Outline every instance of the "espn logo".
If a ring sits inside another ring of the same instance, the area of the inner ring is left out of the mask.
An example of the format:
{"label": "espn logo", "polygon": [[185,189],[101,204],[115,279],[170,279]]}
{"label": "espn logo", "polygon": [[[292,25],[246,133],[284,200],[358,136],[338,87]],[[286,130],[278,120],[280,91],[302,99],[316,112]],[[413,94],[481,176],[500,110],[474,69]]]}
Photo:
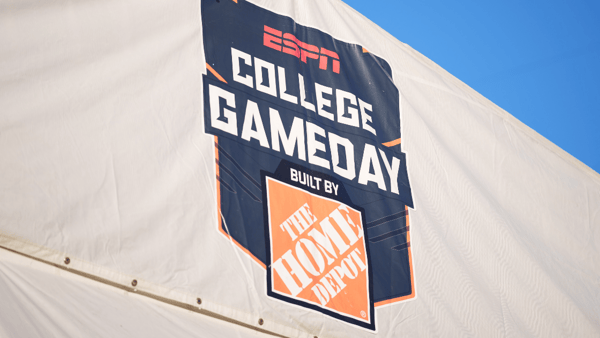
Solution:
{"label": "espn logo", "polygon": [[305,43],[297,39],[294,35],[280,31],[265,25],[264,28],[264,37],[263,41],[264,45],[275,50],[295,56],[305,63],[307,63],[308,58],[312,59],[319,60],[319,69],[328,70],[329,58],[332,58],[332,68],[333,72],[339,74],[340,72],[340,63],[338,54],[322,47],[319,50],[319,47]]}

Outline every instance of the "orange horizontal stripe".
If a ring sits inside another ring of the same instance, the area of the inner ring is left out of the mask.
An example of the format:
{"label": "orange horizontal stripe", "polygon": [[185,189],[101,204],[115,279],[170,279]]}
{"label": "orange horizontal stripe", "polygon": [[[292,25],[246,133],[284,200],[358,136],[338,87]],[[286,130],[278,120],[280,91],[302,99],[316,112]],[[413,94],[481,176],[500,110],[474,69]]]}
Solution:
{"label": "orange horizontal stripe", "polygon": [[401,138],[399,138],[395,140],[388,142],[382,144],[387,147],[391,147],[397,145],[401,143]]}
{"label": "orange horizontal stripe", "polygon": [[221,81],[225,83],[227,83],[227,81],[219,74],[207,63],[206,62],[206,66],[209,71],[216,77]]}

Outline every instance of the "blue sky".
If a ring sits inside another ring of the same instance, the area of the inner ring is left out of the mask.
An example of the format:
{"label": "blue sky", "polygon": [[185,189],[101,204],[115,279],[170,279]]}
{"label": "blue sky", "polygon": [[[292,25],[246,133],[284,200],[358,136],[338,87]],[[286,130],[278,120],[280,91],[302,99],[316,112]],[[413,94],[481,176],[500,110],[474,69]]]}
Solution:
{"label": "blue sky", "polygon": [[403,42],[408,44],[551,141],[596,171],[600,173],[600,0],[544,1],[493,1],[385,0],[342,0]]}

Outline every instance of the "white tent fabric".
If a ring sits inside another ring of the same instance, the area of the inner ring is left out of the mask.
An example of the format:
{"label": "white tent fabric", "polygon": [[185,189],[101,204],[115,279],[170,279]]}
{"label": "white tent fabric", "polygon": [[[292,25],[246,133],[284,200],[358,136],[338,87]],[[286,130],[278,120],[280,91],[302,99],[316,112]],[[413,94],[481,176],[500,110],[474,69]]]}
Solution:
{"label": "white tent fabric", "polygon": [[265,333],[160,302],[151,298],[124,291],[31,259],[0,248],[0,337],[141,337],[204,337],[211,338],[234,337],[274,337]]}
{"label": "white tent fabric", "polygon": [[[253,0],[249,2],[350,43],[357,43],[389,62],[401,98],[402,138],[415,207],[409,211],[416,298],[377,308],[377,333],[367,332],[318,313],[267,297],[265,270],[217,230],[218,221],[213,136],[204,133],[202,81],[205,68],[200,1],[81,1],[59,0],[34,3],[0,0],[0,246],[59,265],[69,256],[71,268],[127,287],[136,278],[139,291],[194,306],[199,296],[204,310],[289,337],[456,336],[489,337],[591,337],[600,335],[600,176],[408,46],[399,41],[338,0]],[[129,295],[94,286],[78,277],[31,269],[4,254],[1,269],[0,331],[9,336],[35,336],[51,330],[61,336],[80,336],[84,325],[88,336],[123,336],[126,330],[181,337],[203,329],[209,336],[246,336],[238,329]],[[14,326],[8,315],[15,309],[16,322],[27,326]],[[87,301],[96,303],[93,312],[86,311]],[[39,296],[43,306],[31,309]],[[102,324],[124,325],[123,330]],[[115,303],[124,310],[116,315]]]}

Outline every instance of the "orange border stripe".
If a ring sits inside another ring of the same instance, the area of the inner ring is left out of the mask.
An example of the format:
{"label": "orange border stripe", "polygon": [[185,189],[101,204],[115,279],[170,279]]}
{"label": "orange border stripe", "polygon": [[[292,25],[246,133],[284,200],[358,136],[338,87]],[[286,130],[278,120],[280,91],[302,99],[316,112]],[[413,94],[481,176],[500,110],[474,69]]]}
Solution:
{"label": "orange border stripe", "polygon": [[[374,303],[374,306],[377,307],[398,302],[414,298],[416,294],[415,289],[414,276],[412,256],[411,246],[408,247],[409,262],[411,278],[411,294],[405,296],[387,300]],[[410,223],[408,211],[408,207],[405,205],[406,215],[406,228],[410,229]],[[406,240],[410,245],[410,230],[406,234]]]}
{"label": "orange border stripe", "polygon": [[363,53],[369,53],[369,51],[365,48],[363,47],[362,49]]}
{"label": "orange border stripe", "polygon": [[391,147],[396,145],[401,144],[401,138],[398,138],[398,139],[384,143],[382,144],[387,147]]}
{"label": "orange border stripe", "polygon": [[206,62],[206,66],[209,71],[216,77],[221,81],[225,83],[227,83],[227,81],[219,74],[207,63]]}

